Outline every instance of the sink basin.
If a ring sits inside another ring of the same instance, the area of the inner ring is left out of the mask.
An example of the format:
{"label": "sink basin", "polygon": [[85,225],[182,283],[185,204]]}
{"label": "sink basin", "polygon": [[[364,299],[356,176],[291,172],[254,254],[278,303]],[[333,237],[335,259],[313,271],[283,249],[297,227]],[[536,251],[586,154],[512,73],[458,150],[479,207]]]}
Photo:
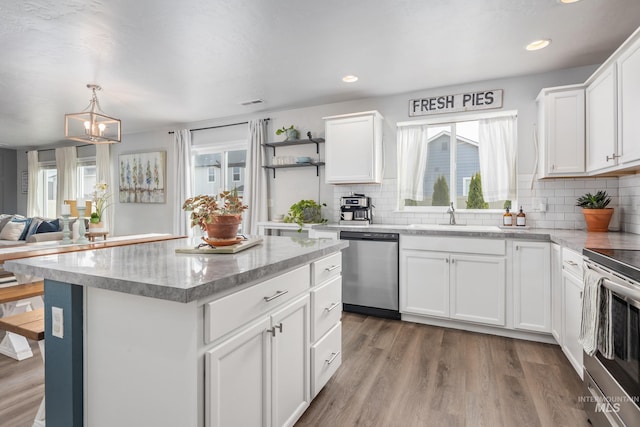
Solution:
{"label": "sink basin", "polygon": [[474,225],[458,224],[454,225],[446,224],[412,224],[407,227],[414,229],[425,230],[457,231],[466,232],[499,232],[503,231],[497,226],[489,225]]}

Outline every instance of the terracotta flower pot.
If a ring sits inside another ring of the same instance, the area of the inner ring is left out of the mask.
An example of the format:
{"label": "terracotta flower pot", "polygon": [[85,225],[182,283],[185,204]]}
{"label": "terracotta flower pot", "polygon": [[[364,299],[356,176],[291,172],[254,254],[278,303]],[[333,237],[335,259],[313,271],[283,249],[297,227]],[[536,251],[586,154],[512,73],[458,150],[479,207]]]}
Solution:
{"label": "terracotta flower pot", "polygon": [[587,231],[592,232],[607,232],[610,221],[612,216],[614,212],[614,208],[597,209],[593,209],[583,208],[583,213],[587,227]]}
{"label": "terracotta flower pot", "polygon": [[205,224],[204,231],[206,231],[208,239],[214,241],[218,240],[223,241],[236,239],[239,226],[241,223],[241,215],[220,215],[212,218],[212,222]]}

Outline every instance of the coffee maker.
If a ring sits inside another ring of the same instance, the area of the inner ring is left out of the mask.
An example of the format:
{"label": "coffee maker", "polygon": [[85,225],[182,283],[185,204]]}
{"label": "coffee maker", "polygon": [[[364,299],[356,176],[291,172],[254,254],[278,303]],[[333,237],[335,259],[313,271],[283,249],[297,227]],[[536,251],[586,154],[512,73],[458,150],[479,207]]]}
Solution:
{"label": "coffee maker", "polygon": [[340,225],[370,225],[372,218],[372,206],[370,197],[367,197],[363,194],[352,194],[352,195],[341,198]]}

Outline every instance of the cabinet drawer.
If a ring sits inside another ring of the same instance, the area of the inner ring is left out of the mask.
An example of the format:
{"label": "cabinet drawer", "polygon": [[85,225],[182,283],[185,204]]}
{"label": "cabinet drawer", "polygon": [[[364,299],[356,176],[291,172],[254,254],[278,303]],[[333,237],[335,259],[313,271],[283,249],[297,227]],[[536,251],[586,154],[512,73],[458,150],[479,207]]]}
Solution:
{"label": "cabinet drawer", "polygon": [[476,253],[486,255],[506,255],[506,241],[502,239],[467,238],[457,237],[421,236],[407,236],[403,235],[400,239],[400,249],[409,249],[434,251],[456,253]]}
{"label": "cabinet drawer", "polygon": [[563,271],[566,271],[582,280],[583,277],[583,264],[584,260],[581,254],[577,252],[567,248],[562,248],[562,265]]}
{"label": "cabinet drawer", "polygon": [[339,322],[319,341],[311,348],[311,362],[312,366],[311,379],[311,383],[312,397],[315,397],[325,385],[341,364],[341,322]]}
{"label": "cabinet drawer", "polygon": [[327,283],[317,288],[313,289],[311,293],[312,305],[312,334],[311,341],[314,342],[321,337],[334,325],[340,321],[342,310],[342,279],[339,275]]}
{"label": "cabinet drawer", "polygon": [[342,252],[337,253],[319,260],[312,263],[312,268],[314,279],[314,285],[317,285],[333,277],[335,277],[341,274]]}
{"label": "cabinet drawer", "polygon": [[204,327],[205,343],[210,343],[255,318],[290,300],[310,287],[310,267],[307,265],[238,292],[209,303],[205,305],[205,323]]}

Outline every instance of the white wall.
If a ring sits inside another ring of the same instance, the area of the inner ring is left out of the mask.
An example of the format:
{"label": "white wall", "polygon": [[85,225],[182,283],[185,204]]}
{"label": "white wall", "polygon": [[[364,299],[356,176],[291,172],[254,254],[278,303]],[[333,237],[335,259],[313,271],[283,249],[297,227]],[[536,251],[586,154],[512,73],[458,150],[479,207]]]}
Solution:
{"label": "white wall", "polygon": [[[269,131],[273,141],[283,140],[273,132],[280,127],[294,125],[300,132],[302,139],[309,130],[314,137],[324,137],[324,122],[322,117],[377,109],[384,117],[385,181],[383,185],[335,186],[324,184],[323,168],[318,179],[313,168],[303,168],[277,171],[276,179],[269,178],[270,214],[284,214],[293,203],[301,199],[312,199],[328,205],[323,214],[331,220],[337,220],[339,196],[353,191],[364,192],[372,196],[378,212],[378,222],[403,223],[440,221],[432,215],[414,214],[399,214],[395,212],[396,137],[396,122],[408,121],[408,99],[478,90],[504,89],[503,110],[518,110],[518,156],[519,192],[523,200],[539,197],[547,197],[548,213],[532,213],[531,219],[542,225],[563,228],[581,228],[583,224],[575,212],[557,212],[556,207],[560,210],[568,210],[568,201],[577,192],[591,188],[605,188],[617,198],[617,179],[572,180],[574,188],[566,189],[566,180],[539,181],[532,190],[527,190],[534,165],[534,127],[537,121],[535,98],[542,88],[585,82],[597,66],[589,66],[535,75],[500,79],[442,88],[424,90],[403,94],[279,111],[266,111],[239,116],[189,123],[180,127],[197,128],[239,122],[254,118],[270,118]],[[168,128],[151,132],[124,135],[122,143],[113,145],[114,179],[117,178],[117,154],[161,150],[167,150],[167,203],[163,205],[124,204],[116,203],[116,234],[125,234],[147,232],[172,232],[172,206],[183,202],[173,199],[175,177],[171,166],[174,159],[173,136],[167,134]],[[194,132],[194,142],[198,144],[206,140],[235,139],[247,130],[244,125],[223,130]],[[276,156],[317,156],[314,145],[277,148]],[[469,222],[490,222],[494,219],[486,216],[469,217]],[[633,224],[634,219],[628,217],[619,224]],[[324,146],[320,145],[319,157],[324,160]],[[265,154],[269,161],[272,154],[270,148]],[[26,170],[26,156],[22,152],[18,155],[25,158],[24,163]]]}

